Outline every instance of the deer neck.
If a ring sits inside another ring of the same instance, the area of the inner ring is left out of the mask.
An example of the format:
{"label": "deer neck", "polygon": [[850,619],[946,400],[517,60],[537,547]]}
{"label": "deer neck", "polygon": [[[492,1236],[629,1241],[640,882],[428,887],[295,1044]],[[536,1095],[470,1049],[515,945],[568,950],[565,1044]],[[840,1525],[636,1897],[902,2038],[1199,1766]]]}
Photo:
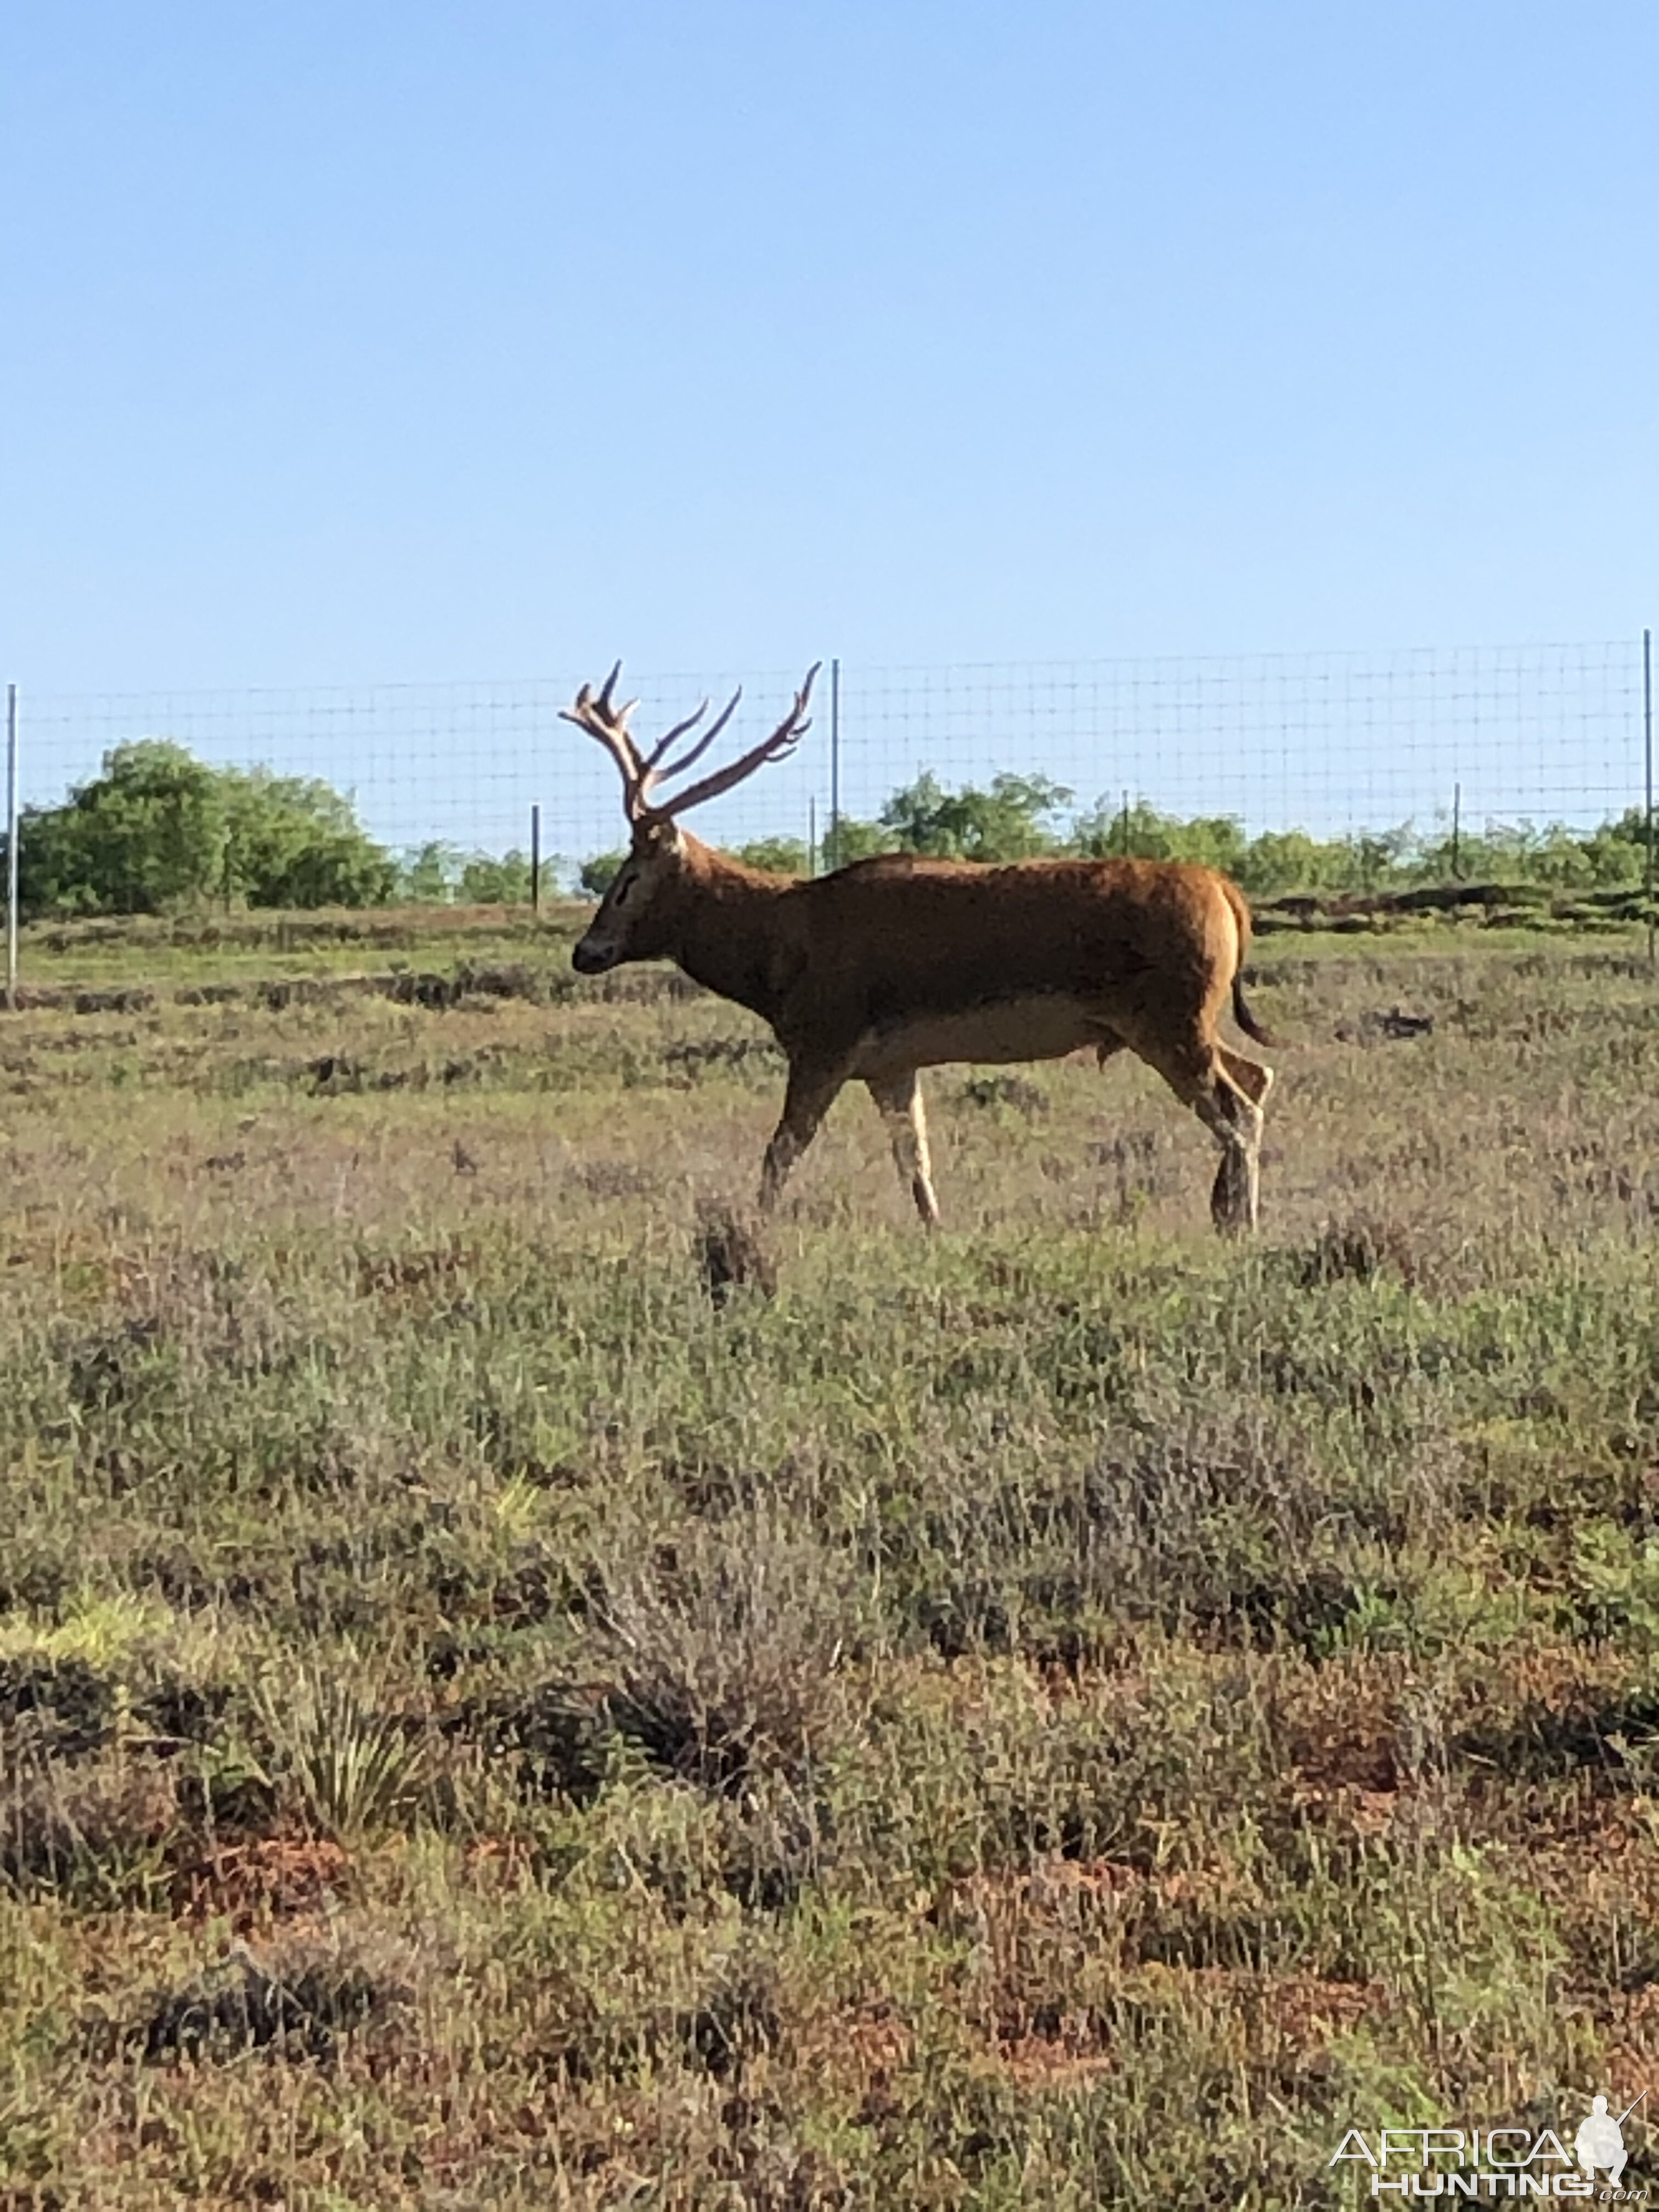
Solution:
{"label": "deer neck", "polygon": [[774,977],[783,901],[793,886],[792,880],[742,866],[687,836],[675,958],[684,972],[702,986],[772,1022],[779,997]]}

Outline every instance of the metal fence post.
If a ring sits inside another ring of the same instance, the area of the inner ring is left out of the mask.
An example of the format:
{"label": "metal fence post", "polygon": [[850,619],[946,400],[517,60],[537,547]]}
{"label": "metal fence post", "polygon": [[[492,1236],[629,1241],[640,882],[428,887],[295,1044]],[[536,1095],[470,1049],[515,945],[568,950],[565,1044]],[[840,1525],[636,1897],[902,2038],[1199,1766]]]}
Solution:
{"label": "metal fence post", "polygon": [[18,743],[19,724],[18,687],[13,683],[8,684],[7,708],[8,753],[7,776],[7,1003],[9,1010],[15,1011],[17,1002],[19,892],[18,807]]}
{"label": "metal fence post", "polygon": [[1645,901],[1647,910],[1648,952],[1650,966],[1656,963],[1656,918],[1655,793],[1650,629],[1644,628],[1644,713],[1645,781]]}
{"label": "metal fence post", "polygon": [[531,890],[530,901],[532,918],[539,914],[540,895],[541,810],[539,803],[533,803],[531,811]]}
{"label": "metal fence post", "polygon": [[840,793],[840,717],[841,664],[838,657],[831,658],[830,737],[830,817],[825,841],[827,861],[830,871],[841,864]]}

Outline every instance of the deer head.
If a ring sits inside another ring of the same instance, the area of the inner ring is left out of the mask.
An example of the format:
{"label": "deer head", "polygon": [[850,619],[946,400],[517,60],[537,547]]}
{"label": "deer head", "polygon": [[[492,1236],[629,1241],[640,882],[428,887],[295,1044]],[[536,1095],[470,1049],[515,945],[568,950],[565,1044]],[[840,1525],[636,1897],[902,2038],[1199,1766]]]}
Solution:
{"label": "deer head", "polygon": [[658,741],[648,754],[641,754],[627,723],[638,701],[615,705],[612,696],[621,669],[618,661],[597,695],[584,684],[572,708],[561,714],[604,744],[617,763],[623,780],[624,811],[630,827],[630,849],[586,933],[573,951],[573,963],[581,974],[599,974],[627,960],[671,956],[674,950],[674,895],[685,874],[685,845],[677,824],[679,815],[739,784],[770,761],[787,757],[811,723],[806,710],[819,663],[810,669],[787,714],[769,736],[732,763],[669,794],[656,796],[661,785],[692,768],[726,726],[741,698],[741,688],[708,727],[675,759],[670,750],[696,727],[708,710],[707,700]]}

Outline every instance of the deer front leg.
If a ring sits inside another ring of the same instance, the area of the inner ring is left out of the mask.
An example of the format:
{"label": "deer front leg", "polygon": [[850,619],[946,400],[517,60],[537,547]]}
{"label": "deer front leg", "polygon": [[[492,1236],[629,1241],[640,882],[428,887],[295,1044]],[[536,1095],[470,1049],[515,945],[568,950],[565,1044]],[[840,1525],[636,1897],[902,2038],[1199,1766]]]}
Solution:
{"label": "deer front leg", "polygon": [[843,1083],[842,1074],[791,1063],[781,1118],[763,1158],[759,1200],[762,1212],[773,1211],[784,1183],[801,1153],[808,1147]]}
{"label": "deer front leg", "polygon": [[899,1177],[911,1194],[923,1223],[930,1229],[939,1224],[939,1211],[933,1183],[924,1108],[917,1073],[913,1070],[892,1077],[866,1079],[866,1085],[886,1124]]}

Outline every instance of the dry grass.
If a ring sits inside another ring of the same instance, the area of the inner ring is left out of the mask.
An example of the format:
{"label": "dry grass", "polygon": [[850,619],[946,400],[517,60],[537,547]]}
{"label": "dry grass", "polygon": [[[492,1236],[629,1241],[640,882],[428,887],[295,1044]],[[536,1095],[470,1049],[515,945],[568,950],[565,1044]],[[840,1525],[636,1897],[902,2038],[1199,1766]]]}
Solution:
{"label": "dry grass", "polygon": [[732,1011],[642,972],[605,998],[569,985],[560,941],[463,918],[441,944],[389,917],[385,936],[70,933],[27,955],[48,994],[0,1033],[8,1193],[0,1232],[7,1534],[0,1582],[0,2206],[1271,2206],[1335,2203],[1325,2162],[1350,2124],[1567,2122],[1595,2088],[1637,2094],[1659,2049],[1659,1041],[1652,978],[1624,952],[1449,929],[1424,941],[1272,941],[1255,995],[1293,1047],[1278,1054],[1258,1246],[1224,1248],[1207,1231],[1208,1140],[1134,1067],[944,1073],[930,1086],[943,1234],[917,1232],[874,1115],[840,1108],[763,1238],[727,1194],[749,1189],[777,1103],[775,1058]]}

